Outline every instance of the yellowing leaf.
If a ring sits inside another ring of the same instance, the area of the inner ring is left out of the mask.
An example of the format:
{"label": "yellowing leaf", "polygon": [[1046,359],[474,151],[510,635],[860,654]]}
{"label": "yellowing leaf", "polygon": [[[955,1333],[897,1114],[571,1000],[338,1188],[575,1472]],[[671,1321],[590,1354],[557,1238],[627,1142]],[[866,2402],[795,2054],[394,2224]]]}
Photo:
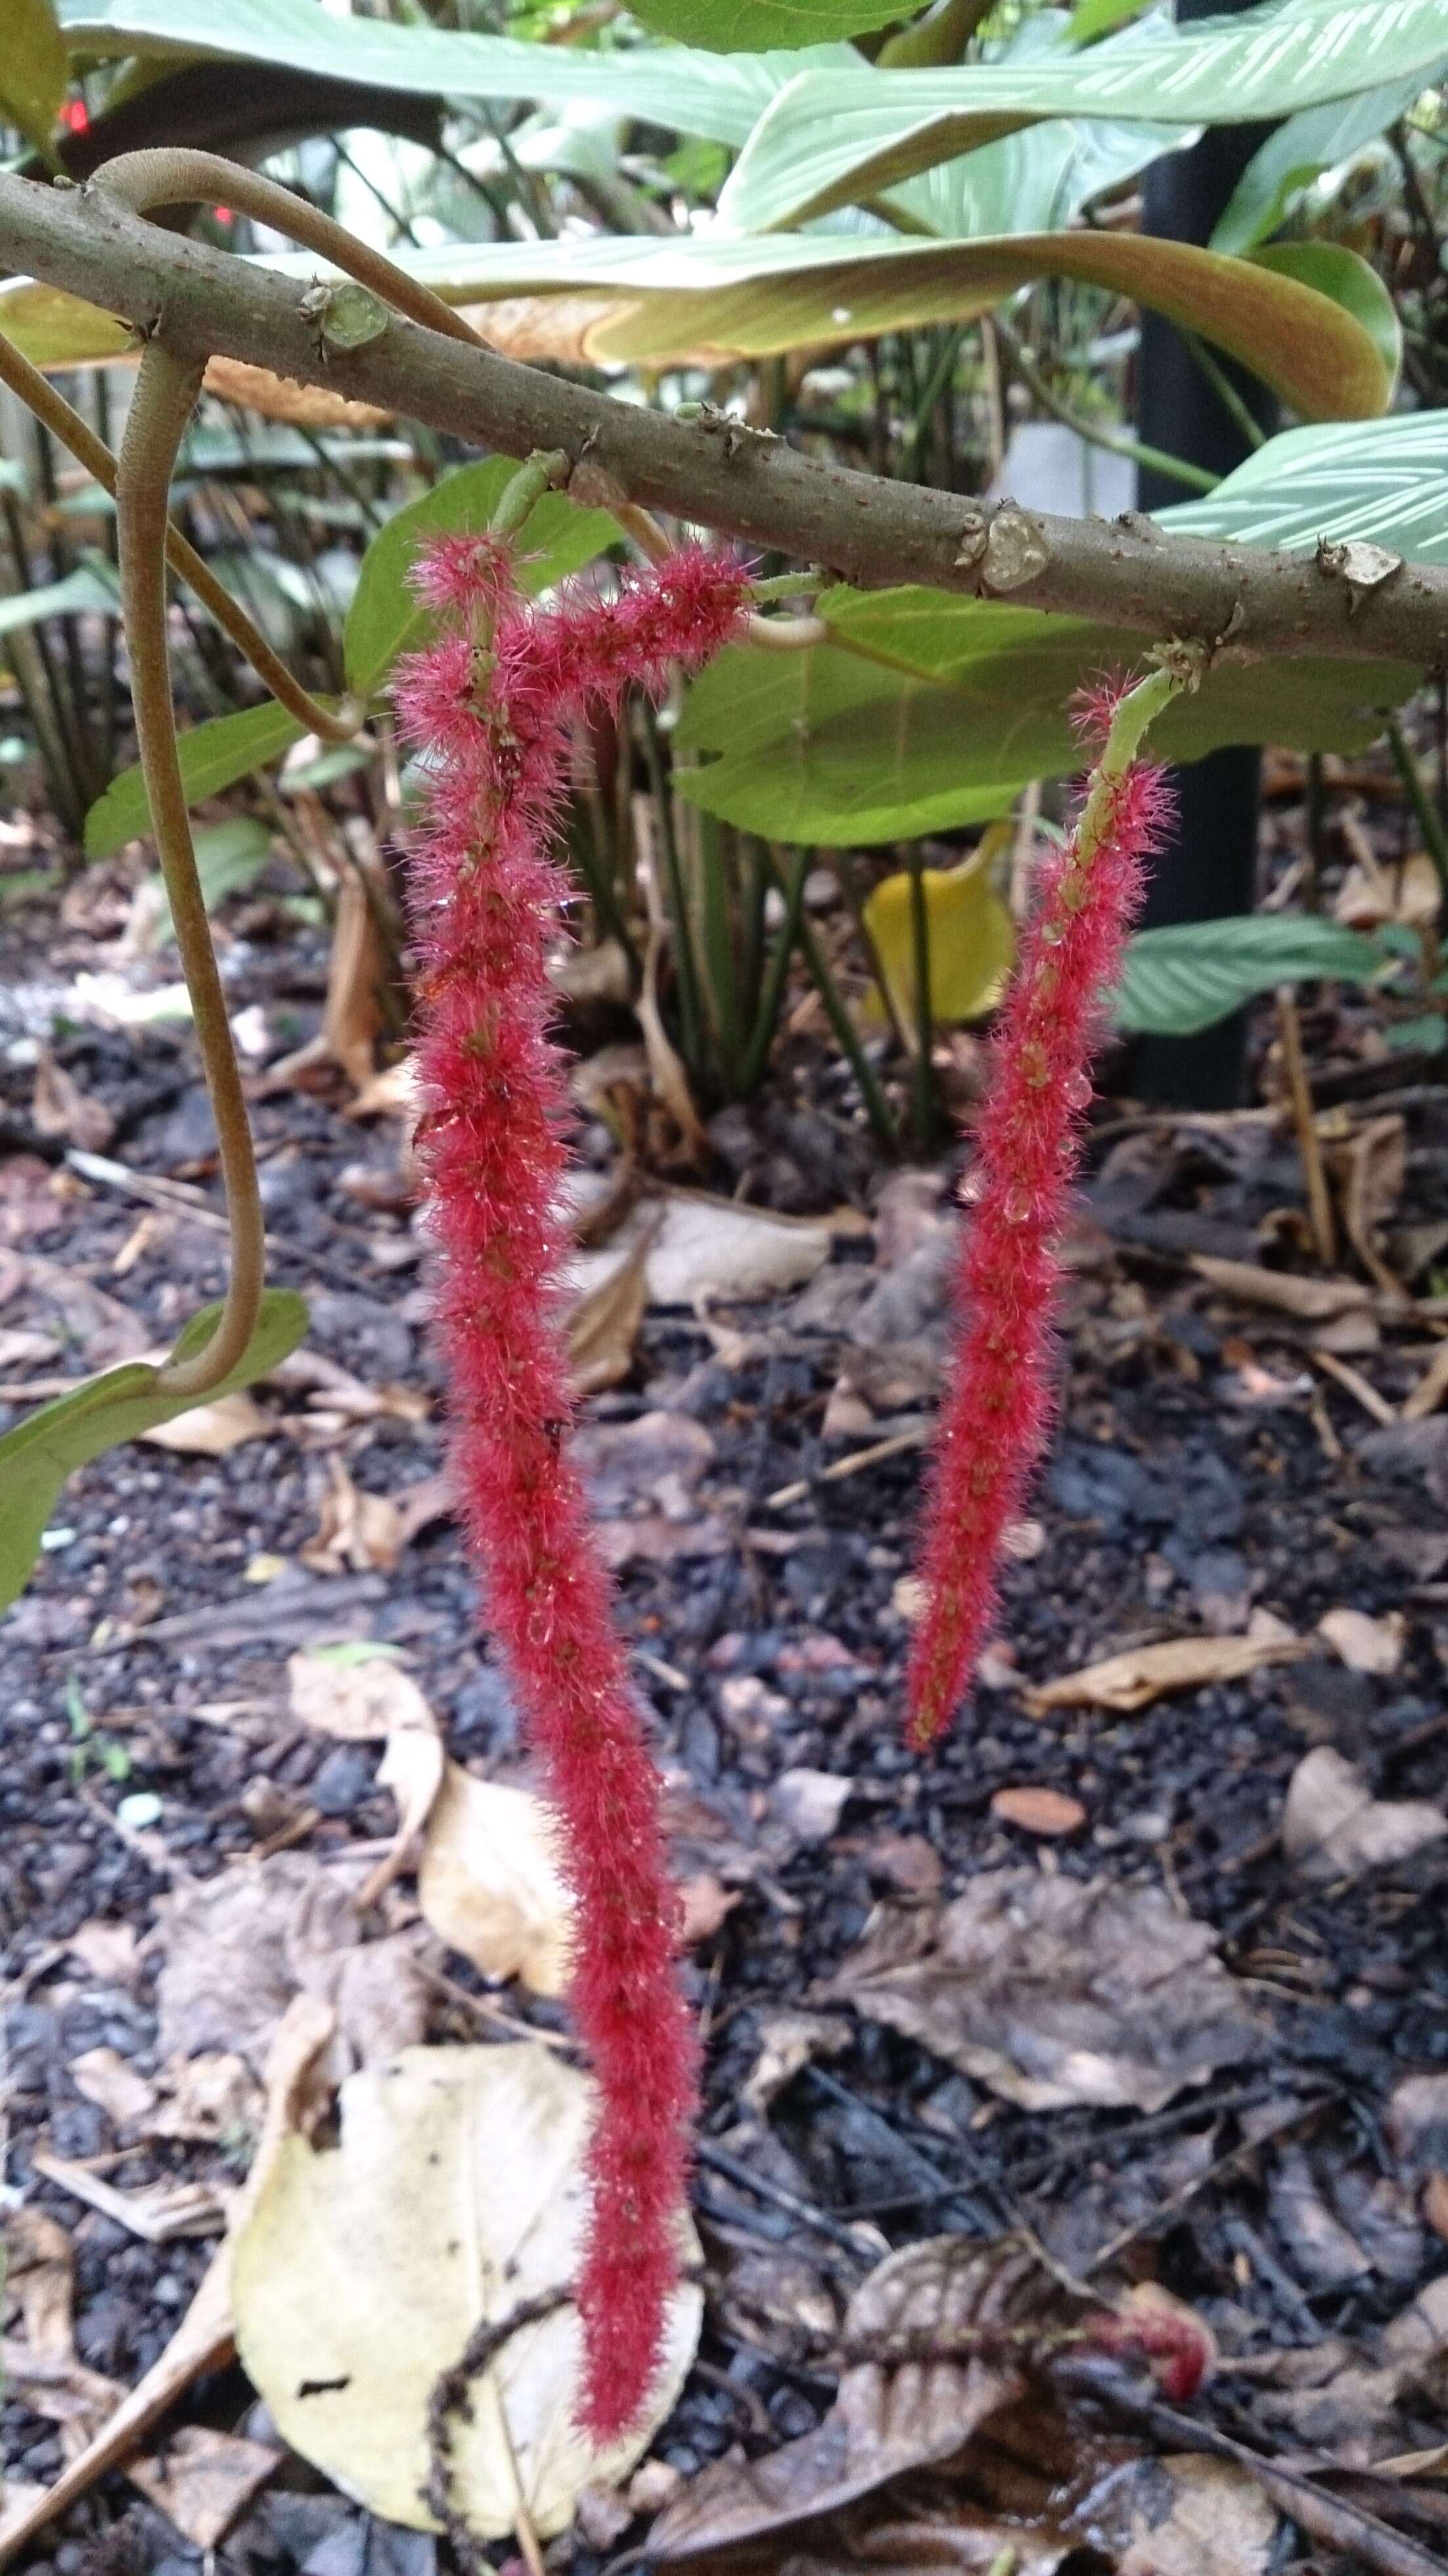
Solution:
{"label": "yellowing leaf", "polygon": [[[387,2068],[365,2070],[342,2086],[340,2145],[316,2151],[297,2135],[286,2139],[232,2251],[232,2284],[239,2354],[286,2440],[339,2487],[385,2519],[423,2530],[437,2527],[421,2496],[430,2476],[429,2407],[439,2374],[455,2365],[480,2318],[502,2320],[521,2302],[569,2283],[577,2271],[584,2202],[581,2162],[590,2129],[592,2086],[540,2042],[492,2047],[405,2049]],[[472,2411],[449,2416],[451,2493],[478,2539],[499,2538],[514,2528],[521,2498],[541,2538],[566,2529],[583,2486],[618,2481],[676,2400],[698,2337],[703,2302],[697,2286],[685,2284],[671,2304],[666,2356],[644,2419],[625,2441],[597,2453],[576,2430],[581,2334],[571,2305],[513,2333],[472,2388]],[[687,2259],[700,2257],[687,2222]]]}
{"label": "yellowing leaf", "polygon": [[4,25],[4,44],[0,51],[0,110],[43,150],[49,145],[66,87],[66,56],[51,0],[8,0]]}
{"label": "yellowing leaf", "polygon": [[[1009,837],[1010,825],[994,826],[963,865],[947,871],[921,870],[928,936],[931,1018],[937,1026],[972,1019],[989,1009],[999,995],[1014,955],[1014,927],[1008,909],[990,885],[991,864],[1002,836]],[[864,917],[897,1013],[906,1027],[914,1025],[917,1012],[911,875],[903,871],[880,882],[864,905]],[[875,1013],[883,1017],[878,1001],[872,1002]]]}

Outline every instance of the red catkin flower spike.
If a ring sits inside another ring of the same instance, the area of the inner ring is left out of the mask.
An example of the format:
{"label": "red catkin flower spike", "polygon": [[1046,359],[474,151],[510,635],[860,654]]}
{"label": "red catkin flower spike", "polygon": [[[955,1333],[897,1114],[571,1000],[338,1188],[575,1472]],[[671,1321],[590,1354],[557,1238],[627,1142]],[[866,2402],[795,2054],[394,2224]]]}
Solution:
{"label": "red catkin flower spike", "polygon": [[692,547],[630,579],[615,600],[573,594],[545,611],[520,597],[499,538],[447,538],[422,559],[415,586],[446,622],[438,641],[403,669],[397,699],[405,731],[428,755],[423,827],[411,852],[412,910],[420,956],[419,1071],[426,1110],[418,1131],[437,1253],[435,1313],[450,1386],[452,1476],[493,1630],[542,1769],[577,1914],[571,2003],[599,2088],[589,2164],[590,2214],[578,2291],[586,2355],[580,2424],[602,2444],[637,2420],[661,2357],[667,2299],[676,2282],[695,2086],[695,2043],[673,1970],[678,1904],[668,1876],[658,1788],[568,1432],[574,1408],[559,1322],[568,1235],[560,1204],[568,1104],[564,1059],[549,1034],[554,1005],[544,960],[568,886],[548,855],[567,776],[571,724],[590,705],[617,700],[630,680],[660,690],[672,661],[696,669],[743,627],[748,579],[731,560]]}
{"label": "red catkin flower spike", "polygon": [[922,1557],[927,1604],[910,1659],[906,1738],[917,1751],[928,1748],[950,1725],[996,1617],[999,1564],[1007,1527],[1019,1516],[1046,1439],[1053,1405],[1053,1316],[1059,1281],[1059,1246],[1078,1164],[1103,998],[1115,983],[1142,892],[1144,859],[1158,847],[1170,808],[1161,772],[1133,758],[1147,723],[1190,674],[1163,668],[1126,693],[1101,693],[1085,707],[1084,725],[1106,741],[1071,842],[1043,871],[1040,896],[993,1044],[991,1082],[977,1137],[977,1197],[961,1256],[956,1298],[963,1330],[936,1441]]}

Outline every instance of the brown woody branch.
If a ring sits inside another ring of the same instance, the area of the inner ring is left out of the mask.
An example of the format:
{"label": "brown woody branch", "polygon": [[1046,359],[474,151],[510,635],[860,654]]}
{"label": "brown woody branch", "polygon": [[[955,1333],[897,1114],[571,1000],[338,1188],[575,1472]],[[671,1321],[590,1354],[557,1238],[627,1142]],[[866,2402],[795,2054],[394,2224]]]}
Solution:
{"label": "brown woody branch", "polygon": [[[1312,557],[1176,537],[1139,518],[1074,521],[1002,507],[987,513],[957,496],[854,472],[714,418],[680,421],[448,339],[395,315],[364,349],[324,352],[296,282],[180,237],[106,202],[102,189],[59,188],[0,174],[0,266],[64,289],[161,336],[181,358],[222,355],[413,417],[486,448],[521,457],[538,448],[561,449],[637,502],[712,527],[868,588],[907,582],[1081,615],[1149,635],[1200,639],[1243,657],[1320,655],[1442,668],[1448,661],[1448,572],[1408,563],[1372,591],[1358,591]],[[1403,694],[1401,673],[1384,687],[1384,701]]]}

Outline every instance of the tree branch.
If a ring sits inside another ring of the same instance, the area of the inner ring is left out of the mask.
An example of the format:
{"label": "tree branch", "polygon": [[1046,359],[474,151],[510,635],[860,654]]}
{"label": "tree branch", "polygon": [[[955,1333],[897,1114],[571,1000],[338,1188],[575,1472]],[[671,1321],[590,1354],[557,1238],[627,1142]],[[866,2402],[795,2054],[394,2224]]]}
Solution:
{"label": "tree branch", "polygon": [[[1116,521],[1061,519],[1004,505],[987,512],[957,496],[853,472],[706,413],[682,422],[445,338],[395,315],[368,345],[348,353],[322,347],[296,282],[141,221],[94,190],[55,188],[0,173],[0,264],[80,296],[148,331],[164,316],[168,344],[181,356],[223,355],[416,418],[487,448],[522,457],[538,449],[561,449],[636,502],[695,521],[873,588],[906,582],[1086,616],[1157,638],[1169,633],[1224,646],[1233,658],[1315,655],[1442,667],[1448,658],[1448,572],[1412,563],[1365,595],[1306,556],[1174,537],[1136,514]],[[1400,673],[1383,696],[1402,694]]]}

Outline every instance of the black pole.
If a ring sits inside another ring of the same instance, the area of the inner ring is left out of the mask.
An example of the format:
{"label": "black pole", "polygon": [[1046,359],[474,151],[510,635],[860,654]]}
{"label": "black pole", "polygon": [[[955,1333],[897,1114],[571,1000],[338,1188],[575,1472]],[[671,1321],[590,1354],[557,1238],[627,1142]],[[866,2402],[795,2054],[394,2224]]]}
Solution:
{"label": "black pole", "polygon": [[[1180,819],[1172,843],[1154,869],[1143,919],[1147,927],[1249,912],[1254,904],[1261,753],[1253,746],[1224,748],[1173,774]],[[1225,474],[1248,453],[1248,441],[1181,336],[1158,315],[1142,313],[1138,415],[1143,440],[1215,473]],[[1158,237],[1205,245],[1251,156],[1272,129],[1264,123],[1210,128],[1193,148],[1165,156],[1146,171],[1143,230]],[[1238,1014],[1189,1038],[1141,1038],[1133,1049],[1128,1087],[1140,1097],[1199,1109],[1237,1106],[1244,1087],[1246,1018]],[[1269,431],[1274,421],[1274,402],[1257,380],[1222,362],[1254,418]],[[1138,504],[1149,510],[1183,498],[1181,486],[1144,467],[1138,474]],[[1251,0],[1176,0],[1178,21],[1236,12]]]}

